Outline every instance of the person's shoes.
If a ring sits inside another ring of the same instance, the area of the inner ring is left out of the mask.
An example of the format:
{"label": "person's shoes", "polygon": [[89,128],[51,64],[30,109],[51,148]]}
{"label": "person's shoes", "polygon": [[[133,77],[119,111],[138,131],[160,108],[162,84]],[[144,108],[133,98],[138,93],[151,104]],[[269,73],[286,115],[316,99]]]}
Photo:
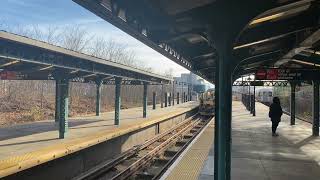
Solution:
{"label": "person's shoes", "polygon": [[276,137],[279,136],[277,133],[272,133],[272,136]]}

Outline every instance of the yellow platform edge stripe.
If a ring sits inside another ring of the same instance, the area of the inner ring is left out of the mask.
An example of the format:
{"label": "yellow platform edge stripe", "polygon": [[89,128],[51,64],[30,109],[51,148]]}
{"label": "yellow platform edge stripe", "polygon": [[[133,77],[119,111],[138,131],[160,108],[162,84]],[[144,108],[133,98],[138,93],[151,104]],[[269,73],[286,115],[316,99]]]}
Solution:
{"label": "yellow platform edge stripe", "polygon": [[101,132],[90,135],[86,137],[80,137],[70,141],[71,142],[60,142],[57,144],[50,146],[31,152],[16,156],[12,156],[6,159],[0,160],[0,178],[14,174],[21,171],[41,164],[50,161],[84,149],[109,140],[135,131],[144,128],[151,126],[155,124],[163,122],[169,119],[183,114],[189,111],[196,109],[198,107],[193,107],[191,108],[186,108],[183,110],[173,112],[169,114],[158,116],[150,119],[146,122],[141,123],[137,125],[131,126],[127,125],[119,128],[120,129],[114,129],[108,132]]}

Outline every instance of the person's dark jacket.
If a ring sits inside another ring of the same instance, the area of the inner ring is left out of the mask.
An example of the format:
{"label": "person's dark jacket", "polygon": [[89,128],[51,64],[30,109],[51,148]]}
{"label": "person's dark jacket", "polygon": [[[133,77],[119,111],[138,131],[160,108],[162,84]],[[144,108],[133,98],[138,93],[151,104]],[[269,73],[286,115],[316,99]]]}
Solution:
{"label": "person's dark jacket", "polygon": [[276,121],[280,122],[281,121],[281,117],[283,113],[282,109],[280,104],[276,103],[273,103],[270,105],[269,116],[271,119],[271,121]]}

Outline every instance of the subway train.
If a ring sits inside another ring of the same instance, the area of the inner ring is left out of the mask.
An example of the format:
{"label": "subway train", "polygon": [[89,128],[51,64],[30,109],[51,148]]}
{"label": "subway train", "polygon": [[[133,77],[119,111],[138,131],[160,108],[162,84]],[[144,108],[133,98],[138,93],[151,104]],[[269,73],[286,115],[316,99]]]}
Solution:
{"label": "subway train", "polygon": [[200,95],[199,99],[200,101],[199,110],[199,114],[205,116],[213,116],[215,112],[215,102],[214,89],[210,89],[205,92],[201,94]]}
{"label": "subway train", "polygon": [[272,103],[273,97],[273,88],[271,87],[266,87],[258,89],[256,91],[256,100],[264,104],[269,105]]}

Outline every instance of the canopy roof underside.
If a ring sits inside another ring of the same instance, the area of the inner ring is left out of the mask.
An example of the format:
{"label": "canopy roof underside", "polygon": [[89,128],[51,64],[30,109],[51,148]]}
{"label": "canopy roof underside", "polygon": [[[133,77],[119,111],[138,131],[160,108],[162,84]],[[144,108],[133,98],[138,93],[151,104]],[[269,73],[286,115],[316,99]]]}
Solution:
{"label": "canopy roof underside", "polygon": [[275,67],[284,68],[299,68],[303,69],[320,67],[320,2],[316,0],[262,0],[258,2],[254,0],[231,1],[223,0],[134,0],[73,0],[92,12],[123,30],[174,61],[213,83],[219,53],[215,47],[215,40],[210,37],[210,30],[222,32],[220,26],[228,27],[227,31],[232,31],[231,41],[227,41],[227,45],[233,55],[234,59],[231,63],[235,68],[234,75],[239,76],[254,72],[258,69]]}

